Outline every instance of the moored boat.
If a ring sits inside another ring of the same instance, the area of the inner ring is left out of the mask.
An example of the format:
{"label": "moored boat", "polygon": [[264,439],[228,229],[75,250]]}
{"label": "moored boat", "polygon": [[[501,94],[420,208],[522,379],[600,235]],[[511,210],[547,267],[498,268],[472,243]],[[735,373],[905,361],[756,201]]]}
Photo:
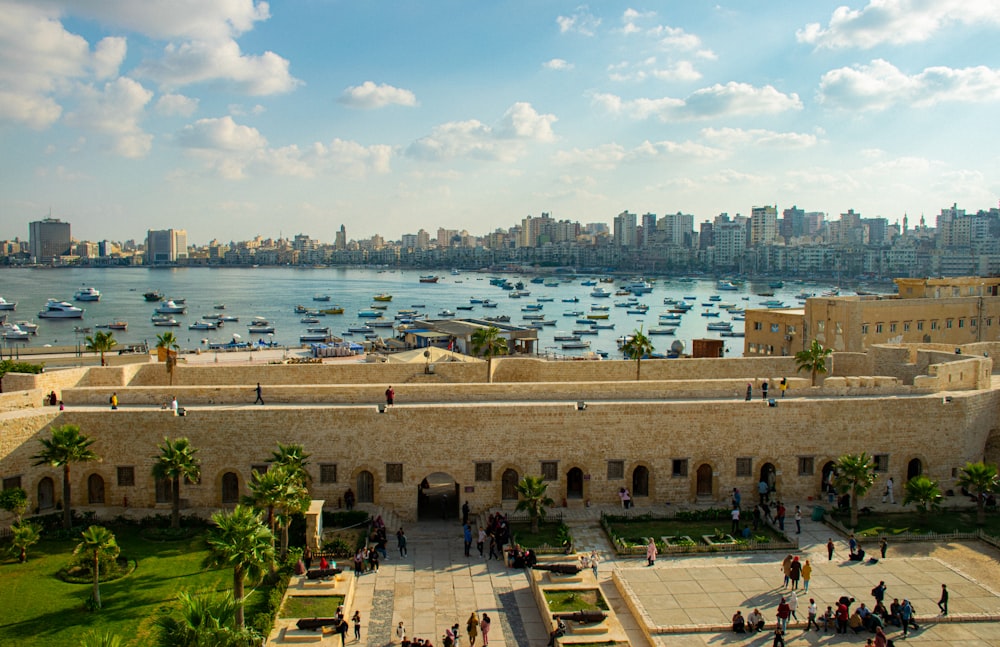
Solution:
{"label": "moored boat", "polygon": [[373,297],[374,300],[380,302],[387,302],[391,301],[393,297],[389,294],[384,292],[379,294],[378,294]]}
{"label": "moored boat", "polygon": [[423,275],[419,277],[419,283],[437,283],[440,279],[440,277],[433,275]]}
{"label": "moored boat", "polygon": [[157,302],[163,300],[164,297],[163,294],[156,290],[150,290],[143,294],[144,299],[149,302]]}
{"label": "moored boat", "polygon": [[6,301],[3,297],[0,297],[0,311],[12,311],[16,309],[16,302],[10,302]]}
{"label": "moored boat", "polygon": [[186,306],[178,303],[173,300],[168,300],[162,303],[155,309],[157,313],[164,314],[184,314],[186,311]]}
{"label": "moored boat", "polygon": [[37,314],[41,318],[83,318],[84,310],[67,302],[54,299],[48,299],[44,308]]}
{"label": "moored boat", "polygon": [[83,287],[74,294],[74,300],[84,302],[95,302],[100,300],[101,296],[100,291],[92,287]]}

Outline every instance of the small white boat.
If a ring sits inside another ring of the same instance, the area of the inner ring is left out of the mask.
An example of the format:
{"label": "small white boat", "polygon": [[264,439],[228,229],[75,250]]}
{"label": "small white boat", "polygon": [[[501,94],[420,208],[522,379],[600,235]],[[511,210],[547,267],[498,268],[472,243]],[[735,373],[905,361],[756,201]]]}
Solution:
{"label": "small white boat", "polygon": [[456,313],[452,311],[447,309],[444,309],[438,313],[438,316],[443,317],[454,317]]}
{"label": "small white boat", "polygon": [[571,341],[569,342],[565,342],[561,344],[561,348],[565,350],[570,349],[587,349],[591,346],[589,341]]}
{"label": "small white boat", "polygon": [[197,320],[188,326],[189,330],[217,330],[222,325],[219,321]]}
{"label": "small white boat", "polygon": [[222,315],[219,317],[219,321],[224,322],[238,322],[240,317],[233,315]]}
{"label": "small white boat", "polygon": [[318,317],[303,317],[300,319],[300,323],[309,324],[318,324],[320,321]]}
{"label": "small white boat", "polygon": [[31,334],[36,336],[38,329],[38,324],[29,321],[23,320],[25,321],[16,321],[15,323],[18,328]]}
{"label": "small white boat", "polygon": [[648,335],[675,335],[676,331],[676,327],[650,327],[647,332]]}
{"label": "small white boat", "polygon": [[12,311],[16,309],[16,302],[10,302],[6,301],[3,297],[0,297],[0,311]]}
{"label": "small white boat", "polygon": [[312,300],[318,302],[327,302],[331,301],[331,295],[325,294],[318,294],[313,296]]}
{"label": "small white boat", "polygon": [[95,302],[100,300],[101,295],[100,291],[92,287],[83,287],[74,294],[74,300],[84,302]]}
{"label": "small white boat", "polygon": [[589,295],[596,298],[607,298],[611,297],[612,293],[603,287],[597,286]]}
{"label": "small white boat", "polygon": [[54,299],[48,299],[44,309],[37,314],[41,318],[83,318],[84,310],[67,302]]}
{"label": "small white boat", "polygon": [[557,333],[554,337],[554,341],[562,342],[566,342],[581,341],[581,337],[579,335],[566,333]]}
{"label": "small white boat", "polygon": [[186,306],[179,304],[174,300],[167,300],[159,305],[155,310],[157,313],[164,314],[184,314],[186,311]]}
{"label": "small white boat", "polygon": [[152,321],[153,325],[159,327],[176,327],[180,326],[180,322],[172,317],[153,318]]}
{"label": "small white boat", "polygon": [[0,329],[0,337],[8,341],[28,341],[30,337],[30,333],[21,329],[17,324],[8,323],[4,323]]}
{"label": "small white boat", "polygon": [[251,334],[269,334],[275,332],[275,327],[271,325],[267,324],[268,325],[248,325],[248,332]]}
{"label": "small white boat", "polygon": [[254,316],[248,326],[266,326],[270,323],[266,317],[260,316]]}

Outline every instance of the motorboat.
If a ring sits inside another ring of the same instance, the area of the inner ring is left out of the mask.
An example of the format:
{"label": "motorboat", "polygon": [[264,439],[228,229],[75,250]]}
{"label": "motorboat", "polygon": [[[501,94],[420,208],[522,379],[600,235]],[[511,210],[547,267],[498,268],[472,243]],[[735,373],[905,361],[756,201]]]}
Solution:
{"label": "motorboat", "polygon": [[331,301],[331,296],[327,294],[318,294],[313,296],[312,300],[318,302],[327,302]]}
{"label": "motorboat", "polygon": [[590,313],[586,315],[586,318],[592,320],[602,320],[609,319],[609,313],[604,313],[598,312],[596,313]]}
{"label": "motorboat", "polygon": [[54,299],[48,299],[44,308],[37,314],[41,318],[83,318],[84,310],[67,302]]}
{"label": "motorboat", "polygon": [[0,297],[0,311],[12,311],[16,309],[16,302],[10,302],[6,301],[3,297]]}
{"label": "motorboat", "polygon": [[373,300],[379,302],[388,302],[392,300],[392,295],[384,292],[373,297]]}
{"label": "motorboat", "polygon": [[541,311],[545,307],[541,304],[527,304],[521,308],[521,312],[528,312]]}
{"label": "motorboat", "polygon": [[545,315],[541,313],[527,313],[522,316],[522,320],[531,321],[540,321],[544,319]]}
{"label": "motorboat", "polygon": [[148,302],[158,302],[164,299],[163,294],[158,291],[154,290],[150,290],[143,294],[144,299]]}
{"label": "motorboat", "polygon": [[460,305],[456,307],[458,311],[459,310],[469,311],[473,310],[473,306],[471,305]]}
{"label": "motorboat", "polygon": [[719,317],[721,312],[717,311],[709,311],[707,310],[703,312],[702,311],[701,316],[706,317]]}
{"label": "motorboat", "polygon": [[374,328],[393,328],[395,324],[394,320],[384,319],[380,318],[366,322],[369,327]]}
{"label": "motorboat", "polygon": [[186,311],[186,306],[178,303],[173,300],[167,300],[159,305],[155,310],[157,313],[164,314],[184,314]]}
{"label": "motorboat", "polygon": [[653,288],[652,284],[644,280],[640,280],[628,284],[625,288],[635,295],[639,295],[652,292]]}
{"label": "motorboat", "polygon": [[16,321],[15,323],[18,328],[31,334],[36,336],[38,329],[38,324],[28,321],[24,320],[22,321]]}
{"label": "motorboat", "polygon": [[384,303],[374,303],[370,305],[370,309],[375,310],[379,310],[384,311],[388,309],[388,304]]}
{"label": "motorboat", "polygon": [[594,328],[590,328],[574,329],[571,333],[578,335],[599,335],[598,331]]}
{"label": "motorboat", "polygon": [[574,296],[574,297],[560,299],[564,303],[575,303],[579,302],[579,298]]}
{"label": "motorboat", "polygon": [[456,313],[452,311],[447,309],[444,309],[438,313],[438,316],[443,317],[454,317]]}
{"label": "motorboat", "polygon": [[82,302],[96,302],[100,300],[101,295],[100,291],[92,287],[83,287],[74,294],[74,300]]}
{"label": "motorboat", "polygon": [[658,315],[661,321],[682,321],[682,314],[672,313],[666,313]]}
{"label": "motorboat", "polygon": [[347,332],[352,334],[356,333],[360,333],[365,334],[370,333],[374,330],[368,326],[354,326],[348,328]]}
{"label": "motorboat", "polygon": [[235,315],[222,315],[217,319],[222,322],[239,322],[239,317]]}
{"label": "motorboat", "polygon": [[554,302],[554,297],[551,297],[541,296],[536,298],[536,301],[540,303],[547,302]]}
{"label": "motorboat", "polygon": [[780,300],[776,299],[770,299],[759,303],[767,308],[784,308],[784,302]]}
{"label": "motorboat", "polygon": [[628,314],[638,314],[643,315],[648,312],[648,306],[636,306],[628,309],[626,312]]}
{"label": "motorboat", "polygon": [[300,319],[300,323],[309,324],[318,324],[321,320],[317,317],[303,317]]}
{"label": "motorboat", "polygon": [[99,324],[94,327],[99,328],[104,328],[114,330],[127,330],[128,325],[127,322],[119,320],[103,324]]}
{"label": "motorboat", "polygon": [[370,310],[363,310],[358,312],[358,318],[377,318],[382,316],[382,313],[376,310],[368,309]]}
{"label": "motorboat", "polygon": [[497,308],[499,303],[491,301],[487,300],[481,305],[485,308]]}
{"label": "motorboat", "polygon": [[254,316],[248,326],[266,326],[270,324],[269,320],[265,317],[261,316]]}
{"label": "motorboat", "polygon": [[301,314],[305,313],[309,311],[309,307],[299,304],[294,307],[294,312],[297,314]]}
{"label": "motorboat", "polygon": [[565,333],[556,333],[554,337],[554,341],[563,342],[580,341],[581,339],[580,335]]}
{"label": "motorboat", "polygon": [[7,341],[28,341],[30,337],[30,333],[20,328],[17,324],[9,323],[4,323],[0,329],[0,336]]}
{"label": "motorboat", "polygon": [[270,334],[275,332],[275,327],[269,324],[259,325],[254,325],[252,324],[248,326],[248,332],[251,334]]}
{"label": "motorboat", "polygon": [[572,349],[587,349],[591,346],[589,341],[572,341],[570,342],[565,342],[561,344],[561,348],[565,350]]}
{"label": "motorboat", "polygon": [[740,288],[731,281],[725,280],[721,280],[717,282],[716,289],[726,291],[736,291]]}
{"label": "motorboat", "polygon": [[424,275],[419,277],[419,283],[438,283],[440,277],[433,275]]}
{"label": "motorboat", "polygon": [[322,309],[320,312],[325,315],[340,315],[344,314],[344,308],[338,305],[331,308]]}
{"label": "motorboat", "polygon": [[214,304],[213,308],[217,310],[223,310],[227,307],[224,303]]}
{"label": "motorboat", "polygon": [[536,322],[534,323],[538,323],[544,326],[555,326],[556,322],[555,320],[548,320],[544,319]]}
{"label": "motorboat", "polygon": [[332,335],[328,329],[324,332],[308,332],[300,335],[299,339],[301,343],[328,342],[332,340]]}
{"label": "motorboat", "polygon": [[216,330],[223,325],[220,321],[197,320],[188,326],[189,330]]}
{"label": "motorboat", "polygon": [[613,294],[605,288],[598,285],[589,295],[596,298],[608,298]]}
{"label": "motorboat", "polygon": [[593,312],[608,312],[610,309],[610,307],[606,305],[595,305],[590,306],[590,310]]}
{"label": "motorboat", "polygon": [[207,321],[217,321],[221,320],[222,315],[218,314],[210,314],[208,315],[204,315],[200,318]]}
{"label": "motorboat", "polygon": [[712,322],[707,325],[707,330],[712,331],[730,331],[732,328],[732,322],[721,322]]}
{"label": "motorboat", "polygon": [[568,311],[563,312],[562,316],[567,317],[582,317],[585,312],[578,310]]}
{"label": "motorboat", "polygon": [[588,318],[578,318],[577,320],[576,318],[576,323],[581,325],[585,325],[592,326],[597,322]]}
{"label": "motorboat", "polygon": [[186,305],[186,298],[172,298],[168,300],[175,302],[175,304],[180,305]]}
{"label": "motorboat", "polygon": [[159,327],[176,327],[180,326],[180,322],[178,322],[175,318],[167,316],[162,316],[156,317],[155,315],[152,321],[153,325]]}
{"label": "motorboat", "polygon": [[595,322],[592,327],[596,330],[612,330],[616,327],[614,323],[605,323]]}
{"label": "motorboat", "polygon": [[511,318],[507,315],[500,315],[498,316],[490,317],[486,317],[485,320],[494,323],[509,323]]}
{"label": "motorboat", "polygon": [[741,338],[745,337],[745,332],[741,331],[721,331],[720,336],[724,337],[728,337]]}
{"label": "motorboat", "polygon": [[593,279],[589,279],[581,282],[581,286],[588,287],[592,287],[597,285],[597,281]]}

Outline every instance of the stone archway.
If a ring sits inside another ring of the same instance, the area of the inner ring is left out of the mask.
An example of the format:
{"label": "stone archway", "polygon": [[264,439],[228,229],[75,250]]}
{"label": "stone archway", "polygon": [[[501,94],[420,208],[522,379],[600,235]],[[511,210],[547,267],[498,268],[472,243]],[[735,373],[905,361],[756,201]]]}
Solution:
{"label": "stone archway", "polygon": [[239,477],[236,472],[228,471],[223,474],[221,480],[221,503],[224,505],[230,505],[239,503],[240,494],[239,493],[240,488]]}
{"label": "stone archway", "polygon": [[37,488],[37,504],[40,511],[48,510],[54,508],[55,504],[55,487],[53,479],[49,477],[44,477],[39,482]]}
{"label": "stone archway", "polygon": [[763,499],[765,503],[770,500],[771,496],[776,490],[776,481],[777,473],[776,468],[771,462],[767,462],[761,465],[758,483],[758,493],[760,493],[759,487],[759,483],[762,482],[766,483],[767,487],[767,493]]}
{"label": "stone archway", "polygon": [[518,493],[516,487],[519,481],[519,473],[510,467],[503,472],[501,482],[501,499],[518,501]]}
{"label": "stone archway", "polygon": [[923,462],[918,458],[912,458],[907,465],[907,471],[906,482],[918,476],[922,475],[923,471]]}
{"label": "stone archway", "polygon": [[364,470],[359,472],[356,478],[356,503],[374,503],[375,497],[375,487],[373,474],[370,471]]}
{"label": "stone archway", "polygon": [[713,494],[713,471],[712,466],[707,463],[703,463],[696,469],[696,496],[701,497],[711,497]]}
{"label": "stone archway", "polygon": [[836,461],[827,461],[822,467],[820,474],[820,479],[819,490],[822,496],[827,495],[833,485],[833,480],[836,474]]}
{"label": "stone archway", "polygon": [[92,505],[105,503],[105,484],[104,480],[98,473],[92,473],[87,480],[87,496],[88,504]]}
{"label": "stone archway", "polygon": [[649,497],[649,489],[650,473],[648,467],[643,465],[639,465],[634,468],[632,475],[632,483],[631,494],[633,498],[638,497]]}
{"label": "stone archway", "polygon": [[459,519],[460,504],[459,499],[459,485],[451,475],[443,472],[434,472],[423,478],[418,487],[418,499],[417,506],[418,520],[424,521],[435,519],[445,520],[454,519]]}
{"label": "stone archway", "polygon": [[584,475],[582,470],[578,467],[573,467],[567,472],[566,479],[566,496],[567,500],[577,499],[582,499],[584,495]]}

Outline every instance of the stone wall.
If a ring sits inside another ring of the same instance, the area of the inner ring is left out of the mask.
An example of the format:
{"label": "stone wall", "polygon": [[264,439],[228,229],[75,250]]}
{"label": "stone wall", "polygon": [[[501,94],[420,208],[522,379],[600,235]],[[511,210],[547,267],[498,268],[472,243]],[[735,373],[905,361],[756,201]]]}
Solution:
{"label": "stone wall", "polygon": [[[584,411],[571,402],[444,404],[393,408],[382,414],[374,407],[312,406],[285,407],[255,406],[192,408],[184,418],[153,408],[124,408],[112,413],[102,407],[5,415],[0,455],[0,477],[20,476],[33,501],[41,478],[54,478],[58,499],[61,474],[58,469],[30,465],[51,424],[74,423],[93,438],[101,461],[72,467],[74,505],[86,505],[88,477],[95,473],[104,480],[106,504],[118,505],[126,495],[134,507],[157,507],[150,470],[161,439],[187,436],[200,451],[202,483],[183,487],[182,497],[195,507],[222,507],[222,482],[227,471],[236,475],[243,494],[253,464],[263,464],[277,443],[302,443],[311,455],[312,495],[334,504],[350,486],[357,492],[360,473],[373,475],[375,503],[397,511],[403,520],[414,519],[420,480],[438,471],[452,476],[475,511],[500,504],[502,473],[511,468],[520,476],[541,474],[543,462],[555,462],[556,477],[548,491],[558,504],[615,503],[619,486],[635,488],[632,478],[636,470],[648,471],[649,495],[635,492],[637,506],[665,512],[693,502],[724,504],[734,486],[751,498],[765,462],[777,467],[777,491],[782,498],[803,504],[820,493],[823,466],[847,451],[889,455],[889,474],[903,483],[910,460],[919,459],[923,472],[948,489],[953,487],[952,469],[982,457],[988,436],[995,433],[998,392],[959,392],[947,403],[937,396],[894,398],[785,398],[772,408],[759,401],[590,402]],[[118,487],[116,467],[134,467],[135,486]],[[336,464],[337,482],[322,483],[320,464]],[[387,483],[388,464],[402,464],[402,482]],[[625,479],[609,479],[609,461],[622,461]],[[477,462],[490,464],[490,480],[476,481]],[[571,470],[579,470],[580,492],[567,491]],[[737,458],[750,458],[750,474],[737,476]],[[867,499],[874,500],[882,490],[878,483]],[[706,493],[698,497],[700,473]]]}

